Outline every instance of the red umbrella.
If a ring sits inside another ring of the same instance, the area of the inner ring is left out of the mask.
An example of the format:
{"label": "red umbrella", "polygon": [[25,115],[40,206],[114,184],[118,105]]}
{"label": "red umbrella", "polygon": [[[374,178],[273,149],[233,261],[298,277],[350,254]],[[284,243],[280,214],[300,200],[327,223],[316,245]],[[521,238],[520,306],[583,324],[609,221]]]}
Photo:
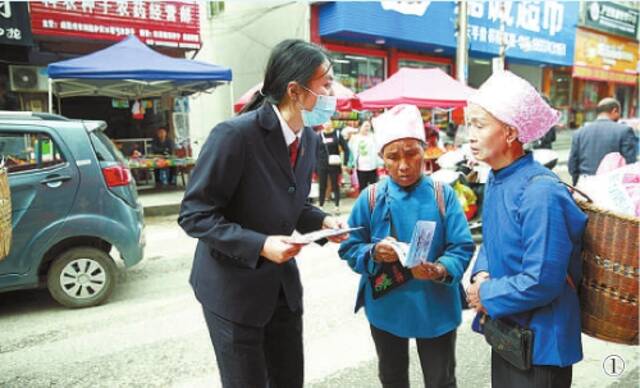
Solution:
{"label": "red umbrella", "polygon": [[[357,96],[353,91],[338,82],[334,82],[332,87],[333,87],[334,94],[337,98],[337,111],[348,111],[361,109],[361,106]],[[256,92],[262,87],[262,82],[250,89],[237,100],[234,105],[234,111],[237,113],[248,103]]]}
{"label": "red umbrella", "polygon": [[468,97],[474,90],[454,79],[439,68],[423,69],[401,68],[398,72],[379,84],[358,94],[362,108],[367,109],[374,109],[389,108],[399,104],[412,104],[422,108],[454,108],[466,106]]}

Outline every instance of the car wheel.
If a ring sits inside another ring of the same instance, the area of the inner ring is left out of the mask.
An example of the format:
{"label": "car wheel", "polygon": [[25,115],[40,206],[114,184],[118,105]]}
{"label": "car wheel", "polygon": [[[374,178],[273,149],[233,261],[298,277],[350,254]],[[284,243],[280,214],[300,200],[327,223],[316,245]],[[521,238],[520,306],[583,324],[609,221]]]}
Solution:
{"label": "car wheel", "polygon": [[99,249],[87,247],[78,247],[64,252],[55,259],[48,272],[47,281],[49,292],[55,300],[66,307],[75,308],[94,306],[104,302],[111,294],[115,285],[116,277],[116,267],[110,255]]}

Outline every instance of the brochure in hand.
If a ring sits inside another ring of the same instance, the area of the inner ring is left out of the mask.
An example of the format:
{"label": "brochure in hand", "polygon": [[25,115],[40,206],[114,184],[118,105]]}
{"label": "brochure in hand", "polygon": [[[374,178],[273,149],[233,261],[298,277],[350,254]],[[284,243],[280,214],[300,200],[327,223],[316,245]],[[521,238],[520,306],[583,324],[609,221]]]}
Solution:
{"label": "brochure in hand", "polygon": [[323,229],[313,232],[302,235],[291,236],[288,242],[294,244],[308,244],[315,241],[326,238],[336,236],[342,235],[356,230],[362,229],[364,227],[353,227],[355,228],[333,229]]}
{"label": "brochure in hand", "polygon": [[403,250],[400,252],[394,248],[398,254],[399,259],[402,265],[407,268],[412,268],[422,263],[427,262],[427,257],[432,243],[436,225],[436,223],[432,221],[418,221],[414,229],[411,242],[410,244],[402,243],[396,243],[407,245],[406,251]]}

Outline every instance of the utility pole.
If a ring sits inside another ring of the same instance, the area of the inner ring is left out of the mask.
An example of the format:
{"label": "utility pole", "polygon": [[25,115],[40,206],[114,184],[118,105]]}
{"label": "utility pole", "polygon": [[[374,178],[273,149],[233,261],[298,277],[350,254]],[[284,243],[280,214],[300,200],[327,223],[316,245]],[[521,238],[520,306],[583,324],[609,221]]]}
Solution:
{"label": "utility pole", "polygon": [[494,58],[492,66],[492,70],[493,72],[505,70],[506,45],[506,37],[505,28],[506,12],[504,0],[500,2],[500,41],[499,54],[498,58]]}
{"label": "utility pole", "polygon": [[465,85],[467,84],[468,52],[468,37],[467,32],[468,26],[467,0],[459,0],[458,7],[458,27],[456,59],[456,78]]}

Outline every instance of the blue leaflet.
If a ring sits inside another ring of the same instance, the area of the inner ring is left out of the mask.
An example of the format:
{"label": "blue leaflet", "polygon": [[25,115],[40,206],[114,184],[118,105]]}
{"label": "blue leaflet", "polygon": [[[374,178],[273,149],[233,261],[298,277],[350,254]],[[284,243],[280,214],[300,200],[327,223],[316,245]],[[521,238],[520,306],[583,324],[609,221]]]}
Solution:
{"label": "blue leaflet", "polygon": [[403,265],[408,268],[411,268],[423,263],[427,262],[430,248],[432,244],[436,226],[436,222],[430,221],[418,221],[414,229],[408,255]]}

